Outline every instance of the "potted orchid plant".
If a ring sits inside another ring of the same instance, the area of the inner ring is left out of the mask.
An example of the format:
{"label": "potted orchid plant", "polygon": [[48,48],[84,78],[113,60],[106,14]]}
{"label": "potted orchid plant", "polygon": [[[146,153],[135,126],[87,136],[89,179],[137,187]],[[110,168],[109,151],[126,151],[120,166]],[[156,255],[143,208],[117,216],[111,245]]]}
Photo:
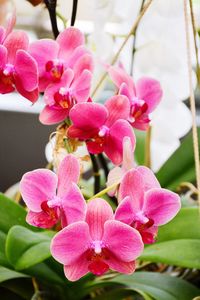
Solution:
{"label": "potted orchid plant", "polygon": [[[184,181],[195,181],[195,176],[190,134],[184,139],[181,145],[156,174],[150,168],[150,139],[151,115],[162,101],[163,93],[162,84],[156,79],[144,74],[135,82],[118,60],[119,51],[110,63],[103,64],[106,75],[112,85],[112,94],[103,101],[95,101],[94,96],[100,85],[92,92],[91,88],[96,64],[93,54],[86,46],[84,34],[73,26],[76,18],[77,1],[74,1],[71,25],[59,33],[57,26],[55,9],[57,1],[44,1],[50,14],[55,39],[41,39],[30,43],[26,32],[14,30],[16,20],[15,13],[9,20],[6,28],[0,27],[0,94],[6,94],[16,92],[34,104],[41,94],[45,105],[39,116],[39,121],[46,126],[55,125],[55,132],[50,136],[51,152],[51,160],[47,167],[28,171],[20,180],[18,196],[18,203],[0,194],[0,279],[1,299],[63,300],[68,299],[133,299],[182,300],[197,299],[200,294],[197,284],[200,266],[200,238],[198,208],[194,200],[188,199],[188,191],[198,195],[198,190],[192,183],[182,184],[187,188],[187,192],[182,192],[180,183]],[[140,19],[152,1],[148,1],[141,6]],[[136,22],[127,38],[135,34],[138,25]],[[30,1],[35,5],[43,1]]]}

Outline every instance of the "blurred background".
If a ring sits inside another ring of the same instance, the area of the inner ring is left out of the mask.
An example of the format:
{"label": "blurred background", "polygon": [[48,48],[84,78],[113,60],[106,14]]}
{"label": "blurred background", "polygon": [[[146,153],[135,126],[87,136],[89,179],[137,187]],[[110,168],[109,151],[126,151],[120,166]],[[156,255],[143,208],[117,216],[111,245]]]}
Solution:
{"label": "blurred background", "polygon": [[[149,76],[160,80],[164,93],[162,102],[153,114],[151,151],[152,155],[152,169],[157,172],[174,151],[179,147],[181,139],[191,130],[191,115],[188,105],[189,90],[188,81],[184,16],[182,0],[154,0],[138,26],[135,37],[131,37],[120,56],[120,62],[136,80],[142,76]],[[45,156],[45,146],[48,142],[51,132],[55,131],[55,126],[45,126],[39,123],[38,115],[44,105],[42,98],[32,106],[29,101],[16,94],[0,95],[0,191],[4,191],[17,182],[25,172],[35,168],[44,167],[47,163]],[[95,86],[104,71],[103,64],[109,63],[133,25],[145,1],[139,0],[80,0],[78,4],[77,15],[75,25],[84,32],[87,44],[95,56],[96,66],[93,86]],[[0,24],[5,26],[9,16],[16,8],[17,20],[16,29],[22,29],[27,31],[31,41],[41,38],[49,37],[53,38],[48,12],[43,1],[13,0],[0,0]],[[70,24],[73,0],[57,0],[57,12],[58,26],[60,31]],[[200,103],[198,74],[199,70],[197,66],[192,28],[190,30],[193,65],[193,85],[195,92],[197,109]],[[197,28],[196,43],[200,58],[200,44],[199,40],[200,24],[200,0],[193,1],[196,30]],[[112,84],[107,80],[94,99],[103,102],[112,92]],[[200,116],[198,110],[197,121],[200,125]],[[29,2],[35,3],[35,7]]]}

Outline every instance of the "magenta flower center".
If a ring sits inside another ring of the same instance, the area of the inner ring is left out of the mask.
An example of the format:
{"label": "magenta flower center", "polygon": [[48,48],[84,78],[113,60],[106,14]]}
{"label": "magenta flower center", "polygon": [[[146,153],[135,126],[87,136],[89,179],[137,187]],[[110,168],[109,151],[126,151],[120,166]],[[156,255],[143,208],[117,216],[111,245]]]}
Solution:
{"label": "magenta flower center", "polygon": [[130,114],[133,122],[139,118],[147,111],[148,107],[147,103],[143,100],[141,100],[136,97],[132,100],[132,101]]}
{"label": "magenta flower center", "polygon": [[0,70],[0,78],[1,84],[3,84],[5,91],[5,92],[9,92],[14,90],[14,66],[10,64],[6,64],[4,68]]}
{"label": "magenta flower center", "polygon": [[63,63],[59,61],[48,61],[45,66],[46,72],[48,72],[52,79],[59,80],[61,77],[63,73],[64,69]]}
{"label": "magenta flower center", "polygon": [[75,103],[76,102],[71,93],[70,89],[67,89],[63,87],[58,90],[60,91],[57,91],[54,95],[54,99],[57,105],[61,106],[61,107],[66,109],[70,109]]}
{"label": "magenta flower center", "polygon": [[56,221],[57,221],[59,217],[58,215],[58,211],[57,207],[50,207],[48,203],[50,201],[44,201],[41,203],[41,207],[42,211],[43,211],[49,216],[51,220]]}
{"label": "magenta flower center", "polygon": [[91,248],[87,251],[86,255],[88,262],[89,260],[88,270],[95,275],[99,276],[104,274],[104,273],[108,271],[109,267],[109,265],[105,262],[110,259],[109,258],[110,255],[108,250],[106,248],[101,241],[94,241],[91,246]]}

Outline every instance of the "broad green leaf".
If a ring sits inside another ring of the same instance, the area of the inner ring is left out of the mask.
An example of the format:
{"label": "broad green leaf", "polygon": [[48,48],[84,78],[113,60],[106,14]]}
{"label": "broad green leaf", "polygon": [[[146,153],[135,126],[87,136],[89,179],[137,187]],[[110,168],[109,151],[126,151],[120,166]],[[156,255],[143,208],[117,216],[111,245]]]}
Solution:
{"label": "broad green leaf", "polygon": [[6,235],[4,232],[0,231],[0,265],[6,267],[8,267],[10,265],[6,257],[5,253],[5,249]]}
{"label": "broad green leaf", "polygon": [[7,233],[12,226],[16,225],[20,225],[24,226],[28,228],[33,228],[34,231],[39,229],[37,229],[28,225],[25,220],[27,212],[25,210],[22,206],[16,203],[5,196],[1,193],[0,194],[0,230],[4,232],[5,233]]}
{"label": "broad green leaf", "polygon": [[[191,182],[195,180],[195,167],[194,160],[193,147],[192,134],[190,133],[189,135],[185,137],[181,145],[175,152],[167,161],[161,168],[157,173],[156,175],[162,187],[165,187],[175,189],[180,183],[184,181],[188,181]],[[198,132],[199,142],[200,140],[200,128],[198,128]]]}
{"label": "broad green leaf", "polygon": [[2,282],[12,279],[18,278],[22,278],[29,277],[28,275],[14,271],[15,270],[11,270],[7,268],[0,266],[0,282]]}
{"label": "broad green leaf", "polygon": [[157,300],[190,300],[196,296],[200,295],[200,290],[195,287],[189,283],[179,278],[178,278],[163,274],[150,272],[136,272],[132,275],[121,275],[111,280],[111,282],[119,283],[120,284],[124,284],[127,288],[132,289],[136,291],[139,290],[146,293],[151,297]]}
{"label": "broad green leaf", "polygon": [[23,270],[23,273],[27,274],[40,280],[44,281],[49,284],[50,283],[59,284],[66,284],[67,281],[65,277],[62,277],[57,274],[57,273],[44,263],[40,263],[40,264],[35,265],[27,269]]}
{"label": "broad green leaf", "polygon": [[189,268],[195,268],[200,269],[200,240],[194,239],[181,239],[177,240],[173,240],[160,243],[156,243],[152,245],[145,248],[143,253],[140,257],[140,260],[154,262],[158,262]]}
{"label": "broad green leaf", "polygon": [[197,207],[189,207],[187,208],[182,208],[175,218],[167,224],[159,228],[158,238],[158,242],[180,239],[199,239],[200,241],[200,221],[199,208]]}
{"label": "broad green leaf", "polygon": [[51,239],[47,234],[41,233],[32,232],[32,231],[24,227],[16,225],[18,226],[14,226],[9,230],[6,241],[6,255],[10,263],[14,266],[16,270],[22,270],[28,268],[41,262],[50,257],[51,255],[49,247]]}

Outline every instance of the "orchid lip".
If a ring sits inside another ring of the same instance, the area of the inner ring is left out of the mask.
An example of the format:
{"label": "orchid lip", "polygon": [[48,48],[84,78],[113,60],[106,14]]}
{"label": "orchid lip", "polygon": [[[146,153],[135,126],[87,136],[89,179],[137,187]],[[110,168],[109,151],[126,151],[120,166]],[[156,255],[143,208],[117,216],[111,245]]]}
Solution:
{"label": "orchid lip", "polygon": [[104,137],[109,131],[109,128],[107,126],[103,125],[100,129],[98,133],[98,134],[100,137]]}

